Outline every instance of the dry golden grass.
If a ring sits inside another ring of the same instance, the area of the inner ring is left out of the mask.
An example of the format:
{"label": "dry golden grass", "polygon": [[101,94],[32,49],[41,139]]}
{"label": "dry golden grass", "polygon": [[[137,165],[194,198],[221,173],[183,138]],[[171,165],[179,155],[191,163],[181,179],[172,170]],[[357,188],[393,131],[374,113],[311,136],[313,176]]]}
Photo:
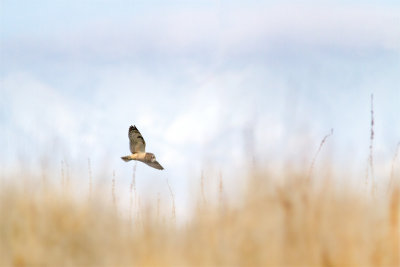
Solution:
{"label": "dry golden grass", "polygon": [[[371,196],[370,190],[357,190],[338,186],[333,178],[320,178],[318,184],[308,179],[308,171],[301,174],[287,174],[277,178],[262,173],[248,175],[246,188],[234,203],[217,196],[215,203],[210,200],[204,202],[200,193],[193,217],[185,223],[176,222],[172,219],[162,219],[158,216],[160,205],[158,200],[156,213],[152,207],[142,207],[131,220],[116,210],[114,205],[101,200],[105,197],[95,193],[89,198],[77,197],[52,187],[29,189],[4,182],[0,190],[0,265],[31,266],[214,266],[390,266],[399,266],[399,244],[400,236],[399,215],[400,189],[397,185],[388,192]],[[224,188],[220,180],[219,195]]]}

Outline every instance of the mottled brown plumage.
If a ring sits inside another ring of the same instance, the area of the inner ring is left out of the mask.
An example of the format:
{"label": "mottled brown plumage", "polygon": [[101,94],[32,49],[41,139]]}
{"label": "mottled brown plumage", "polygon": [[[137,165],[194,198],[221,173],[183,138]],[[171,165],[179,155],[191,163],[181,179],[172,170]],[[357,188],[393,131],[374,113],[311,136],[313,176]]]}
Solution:
{"label": "mottled brown plumage", "polygon": [[136,127],[131,125],[129,128],[128,135],[130,143],[130,150],[132,154],[130,155],[121,157],[121,159],[125,161],[136,160],[140,161],[152,167],[161,170],[165,169],[156,161],[155,155],[152,153],[146,153],[145,151],[146,143],[144,139],[139,131]]}

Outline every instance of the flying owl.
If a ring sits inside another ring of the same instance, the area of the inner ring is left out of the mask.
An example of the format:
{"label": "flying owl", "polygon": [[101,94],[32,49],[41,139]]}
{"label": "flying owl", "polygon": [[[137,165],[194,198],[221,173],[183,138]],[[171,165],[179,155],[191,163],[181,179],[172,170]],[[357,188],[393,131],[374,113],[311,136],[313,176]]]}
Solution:
{"label": "flying owl", "polygon": [[152,153],[147,153],[145,152],[145,148],[146,144],[141,134],[138,129],[134,126],[131,125],[128,132],[128,135],[130,143],[130,150],[132,154],[130,155],[121,157],[121,159],[127,162],[131,160],[137,160],[142,162],[152,167],[161,170],[165,169],[157,162],[157,161],[154,154]]}

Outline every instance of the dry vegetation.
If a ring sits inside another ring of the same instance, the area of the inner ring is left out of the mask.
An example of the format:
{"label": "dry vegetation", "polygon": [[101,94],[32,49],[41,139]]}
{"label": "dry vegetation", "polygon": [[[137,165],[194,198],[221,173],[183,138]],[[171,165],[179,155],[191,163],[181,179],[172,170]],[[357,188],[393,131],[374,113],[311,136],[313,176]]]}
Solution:
{"label": "dry vegetation", "polygon": [[[0,191],[0,265],[31,266],[178,266],[208,266],[212,265],[237,266],[399,266],[399,242],[400,236],[399,215],[400,187],[394,182],[390,190],[372,195],[370,190],[356,190],[336,185],[333,177],[314,177],[310,181],[307,169],[303,174],[289,173],[278,178],[262,172],[250,174],[246,178],[247,184],[241,195],[232,203],[223,197],[215,197],[216,201],[205,200],[200,192],[198,201],[194,206],[194,215],[185,223],[176,222],[173,218],[160,216],[160,199],[152,206],[135,206],[134,215],[131,219],[117,211],[111,200],[94,191],[90,197],[78,197],[61,189],[50,186],[18,186],[3,181]],[[221,179],[217,193],[225,194]],[[394,179],[399,180],[398,174]]]}

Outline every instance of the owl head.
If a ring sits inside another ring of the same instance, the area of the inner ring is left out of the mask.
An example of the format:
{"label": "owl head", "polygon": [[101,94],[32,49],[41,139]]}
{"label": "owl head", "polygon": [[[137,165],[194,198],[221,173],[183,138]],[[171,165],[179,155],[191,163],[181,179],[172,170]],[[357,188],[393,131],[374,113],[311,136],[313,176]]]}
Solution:
{"label": "owl head", "polygon": [[156,158],[154,154],[152,153],[146,153],[146,160],[148,160],[152,162],[155,162],[156,160]]}

